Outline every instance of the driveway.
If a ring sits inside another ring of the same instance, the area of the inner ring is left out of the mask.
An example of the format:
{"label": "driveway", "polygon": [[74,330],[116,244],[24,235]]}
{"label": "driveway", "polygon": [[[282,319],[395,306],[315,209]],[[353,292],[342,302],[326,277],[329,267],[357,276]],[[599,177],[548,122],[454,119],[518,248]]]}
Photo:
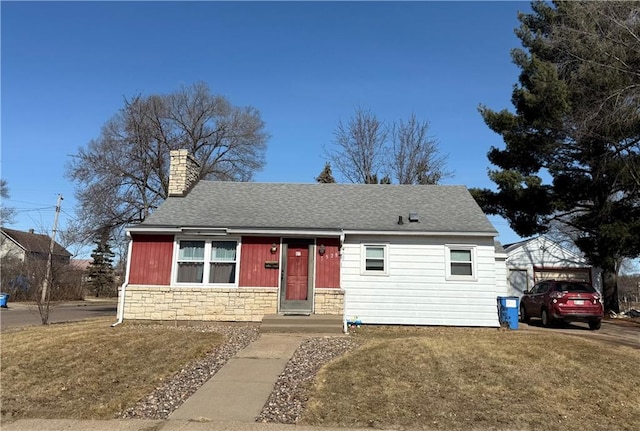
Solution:
{"label": "driveway", "polygon": [[543,327],[541,321],[536,319],[532,319],[529,324],[519,322],[520,329],[527,330],[553,331],[586,338],[599,340],[607,343],[628,346],[636,349],[640,349],[640,325],[630,322],[610,320],[603,321],[601,329],[597,331],[591,331],[586,323],[572,323],[550,328]]}
{"label": "driveway", "polygon": [[[56,323],[76,321],[99,317],[112,316],[115,323],[117,310],[117,303],[114,298],[113,300],[107,300],[77,301],[53,305],[50,310],[49,323]],[[1,329],[11,328],[35,325],[41,325],[41,320],[36,304],[16,303],[8,302],[8,308],[0,308],[0,325]]]}

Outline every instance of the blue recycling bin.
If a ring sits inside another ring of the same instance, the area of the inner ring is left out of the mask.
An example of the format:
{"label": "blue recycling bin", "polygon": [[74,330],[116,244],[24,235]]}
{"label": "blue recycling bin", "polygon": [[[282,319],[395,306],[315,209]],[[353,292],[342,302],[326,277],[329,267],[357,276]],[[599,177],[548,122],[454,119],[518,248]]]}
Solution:
{"label": "blue recycling bin", "polygon": [[516,330],[518,329],[518,325],[519,297],[515,296],[498,296],[498,309],[499,321],[501,325],[506,324],[509,329]]}
{"label": "blue recycling bin", "polygon": [[6,293],[0,293],[0,307],[5,308],[7,308],[7,303],[10,295]]}

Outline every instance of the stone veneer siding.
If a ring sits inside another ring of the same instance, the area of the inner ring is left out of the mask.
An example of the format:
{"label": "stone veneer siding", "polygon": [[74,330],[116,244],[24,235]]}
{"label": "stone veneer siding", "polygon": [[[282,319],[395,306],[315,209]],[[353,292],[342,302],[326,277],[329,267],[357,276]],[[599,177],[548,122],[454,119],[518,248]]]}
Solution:
{"label": "stone veneer siding", "polygon": [[[265,314],[276,314],[278,306],[278,288],[247,288],[243,287],[221,288],[179,287],[157,286],[142,286],[130,285],[126,287],[124,310],[124,319],[135,320],[218,321],[229,321],[260,322]],[[344,303],[344,292],[340,289],[315,289],[315,314],[333,314],[342,315]]]}
{"label": "stone veneer siding", "polygon": [[168,190],[168,196],[185,196],[193,186],[199,180],[200,165],[192,155],[185,149],[173,150],[170,153],[170,172]]}
{"label": "stone veneer siding", "polygon": [[336,288],[316,288],[314,294],[314,314],[333,315],[342,315],[344,308],[344,290]]}

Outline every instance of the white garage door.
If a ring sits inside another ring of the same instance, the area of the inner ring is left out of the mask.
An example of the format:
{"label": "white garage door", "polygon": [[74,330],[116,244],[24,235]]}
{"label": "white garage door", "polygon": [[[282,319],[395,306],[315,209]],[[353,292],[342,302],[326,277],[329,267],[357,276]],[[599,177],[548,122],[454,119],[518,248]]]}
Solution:
{"label": "white garage door", "polygon": [[547,279],[580,281],[584,282],[591,283],[590,268],[574,268],[552,269],[534,269],[534,279],[536,283]]}
{"label": "white garage door", "polygon": [[511,290],[511,294],[520,296],[523,292],[529,288],[528,284],[527,275],[527,270],[511,269],[509,271],[509,283]]}

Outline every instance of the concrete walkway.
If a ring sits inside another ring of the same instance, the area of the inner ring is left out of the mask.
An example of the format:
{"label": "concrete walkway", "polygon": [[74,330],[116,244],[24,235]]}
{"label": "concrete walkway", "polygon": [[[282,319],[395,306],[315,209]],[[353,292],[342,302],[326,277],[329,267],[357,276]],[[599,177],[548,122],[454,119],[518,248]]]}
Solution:
{"label": "concrete walkway", "polygon": [[[208,422],[164,420],[137,420],[133,419],[121,420],[88,420],[54,419],[49,420],[41,419],[23,419],[12,422],[5,422],[0,424],[2,431],[366,431],[362,429],[344,429],[332,427],[314,427],[294,425],[238,422]],[[370,428],[365,430],[370,431]]]}
{"label": "concrete walkway", "polygon": [[252,343],[232,358],[182,405],[170,415],[169,420],[188,421],[229,421],[253,423],[261,411],[274,387],[276,380],[297,348],[306,337],[302,335],[286,334],[261,334],[260,338]]}

